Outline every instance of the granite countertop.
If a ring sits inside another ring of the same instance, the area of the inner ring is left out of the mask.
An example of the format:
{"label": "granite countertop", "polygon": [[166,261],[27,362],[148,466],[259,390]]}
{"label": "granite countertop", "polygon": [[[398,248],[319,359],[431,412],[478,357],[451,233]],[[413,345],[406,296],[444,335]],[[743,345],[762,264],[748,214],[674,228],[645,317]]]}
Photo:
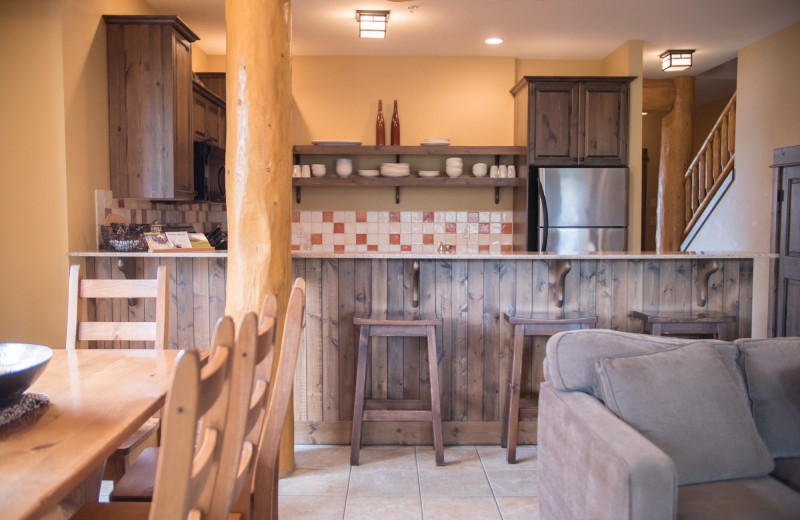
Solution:
{"label": "granite countertop", "polygon": [[[777,254],[761,252],[735,252],[731,251],[713,252],[668,252],[664,253],[648,252],[623,252],[564,254],[525,252],[494,254],[439,254],[404,252],[400,253],[382,252],[346,252],[342,253],[303,251],[293,251],[292,258],[367,259],[402,259],[425,260],[544,260],[557,259],[580,260],[673,260],[697,258],[733,259],[778,258]],[[68,255],[74,257],[152,257],[201,258],[227,258],[227,251],[204,253],[163,253],[97,251],[93,252],[69,252]]]}

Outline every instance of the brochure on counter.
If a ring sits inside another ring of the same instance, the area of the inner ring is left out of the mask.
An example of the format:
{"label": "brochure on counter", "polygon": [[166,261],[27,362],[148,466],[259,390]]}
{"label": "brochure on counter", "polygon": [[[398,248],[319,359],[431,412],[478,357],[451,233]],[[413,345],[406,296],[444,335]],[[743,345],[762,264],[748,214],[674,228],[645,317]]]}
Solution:
{"label": "brochure on counter", "polygon": [[169,252],[214,252],[216,248],[212,247],[203,233],[189,233],[184,230],[179,232],[145,233],[145,238],[147,242],[149,251],[162,253]]}

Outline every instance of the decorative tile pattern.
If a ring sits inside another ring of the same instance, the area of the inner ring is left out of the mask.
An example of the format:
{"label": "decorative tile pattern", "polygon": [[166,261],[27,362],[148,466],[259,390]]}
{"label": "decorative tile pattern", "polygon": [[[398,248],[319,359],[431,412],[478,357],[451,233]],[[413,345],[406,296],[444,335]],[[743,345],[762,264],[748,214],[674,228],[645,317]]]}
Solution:
{"label": "decorative tile pattern", "polygon": [[292,251],[338,252],[401,252],[436,253],[440,243],[450,244],[452,253],[479,253],[494,254],[512,252],[512,212],[442,211],[426,211],[410,212],[388,211],[293,211],[291,216],[292,226]]}

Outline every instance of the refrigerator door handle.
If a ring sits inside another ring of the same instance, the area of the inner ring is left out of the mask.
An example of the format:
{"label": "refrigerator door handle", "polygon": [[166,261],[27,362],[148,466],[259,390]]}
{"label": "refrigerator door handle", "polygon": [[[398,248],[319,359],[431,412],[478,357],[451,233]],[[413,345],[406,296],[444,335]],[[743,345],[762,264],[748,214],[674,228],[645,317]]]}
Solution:
{"label": "refrigerator door handle", "polygon": [[543,186],[540,178],[537,178],[539,197],[541,202],[542,214],[543,229],[541,245],[539,251],[545,252],[547,248],[547,241],[549,230],[549,221],[546,198],[544,192]]}

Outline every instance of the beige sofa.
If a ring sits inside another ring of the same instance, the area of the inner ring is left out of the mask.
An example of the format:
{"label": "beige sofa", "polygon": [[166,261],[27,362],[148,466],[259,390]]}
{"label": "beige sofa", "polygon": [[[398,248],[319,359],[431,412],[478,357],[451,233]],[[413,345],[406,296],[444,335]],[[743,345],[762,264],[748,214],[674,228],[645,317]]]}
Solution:
{"label": "beige sofa", "polygon": [[544,381],[539,396],[539,495],[540,513],[542,520],[635,519],[769,520],[800,519],[800,337],[728,342],[687,340],[599,330],[581,330],[557,334],[548,341]]}

